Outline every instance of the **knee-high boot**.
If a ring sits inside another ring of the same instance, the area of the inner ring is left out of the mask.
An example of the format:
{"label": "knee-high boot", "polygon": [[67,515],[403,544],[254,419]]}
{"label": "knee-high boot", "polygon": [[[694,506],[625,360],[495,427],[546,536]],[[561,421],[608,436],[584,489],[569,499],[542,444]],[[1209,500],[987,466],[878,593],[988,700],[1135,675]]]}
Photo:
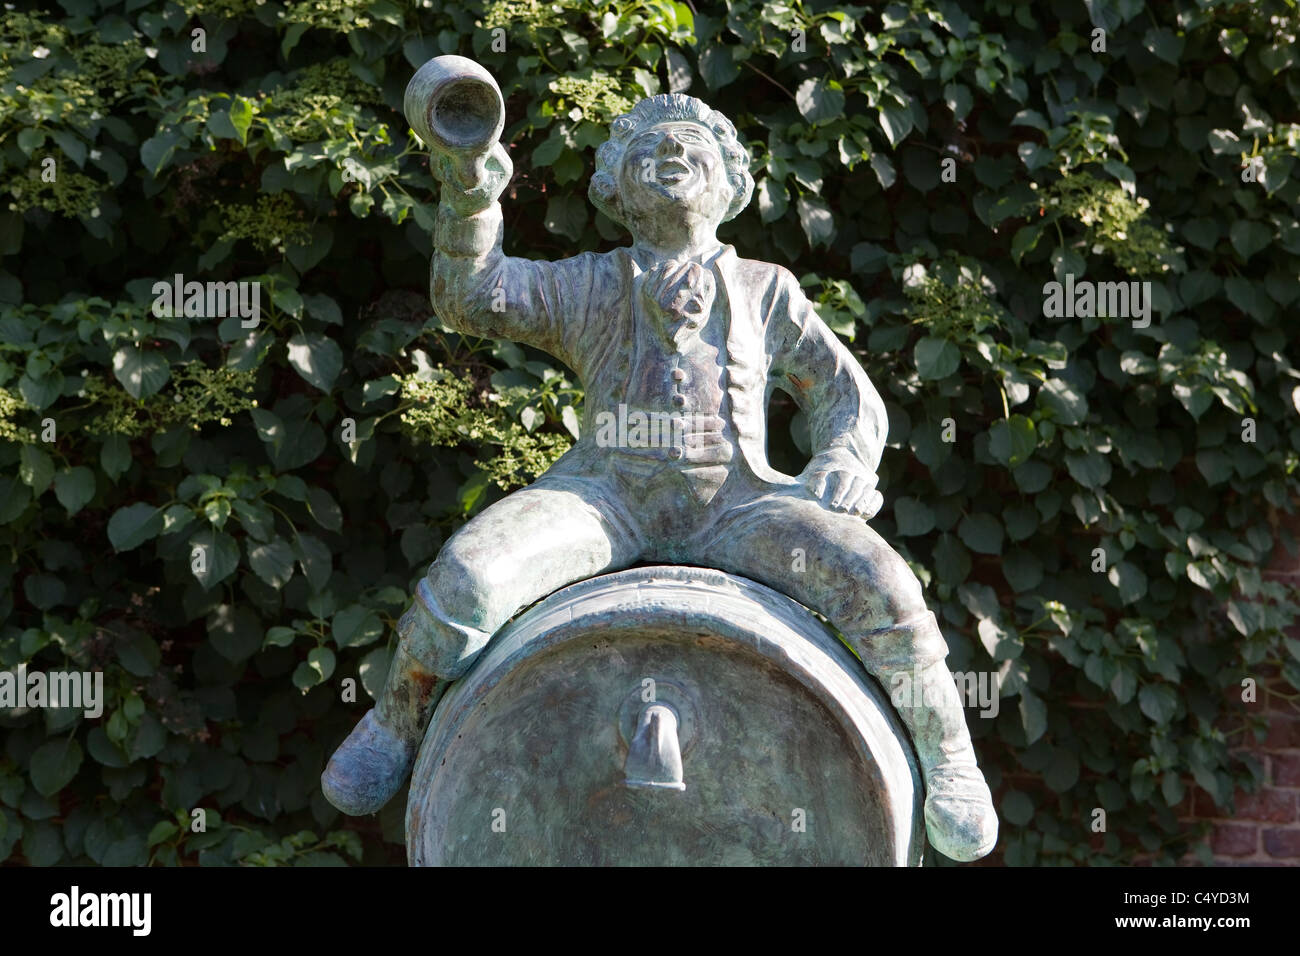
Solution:
{"label": "knee-high boot", "polygon": [[483,646],[488,635],[450,620],[437,605],[426,579],[420,583],[415,600],[397,625],[400,641],[391,663],[385,684],[374,708],[368,711],[332,756],[322,775],[322,792],[333,805],[350,816],[377,812],[397,793],[408,776],[433,711],[450,682],[461,675],[473,660],[457,656],[455,665],[449,666],[441,647]]}
{"label": "knee-high boot", "polygon": [[998,824],[989,789],[978,767],[958,690],[944,663],[948,649],[932,612],[926,611],[886,628],[864,635],[859,651],[869,671],[883,684],[911,736],[922,769],[926,788],[925,813],[928,838],[937,851],[957,861],[970,861],[988,854],[996,843]]}

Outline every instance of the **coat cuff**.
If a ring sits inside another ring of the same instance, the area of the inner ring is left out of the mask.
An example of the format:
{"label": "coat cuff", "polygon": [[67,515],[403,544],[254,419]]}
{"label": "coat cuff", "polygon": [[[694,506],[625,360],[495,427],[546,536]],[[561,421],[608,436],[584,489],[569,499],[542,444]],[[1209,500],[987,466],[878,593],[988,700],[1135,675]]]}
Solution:
{"label": "coat cuff", "polygon": [[449,255],[461,257],[477,257],[485,255],[501,244],[503,234],[501,206],[495,202],[486,209],[476,214],[468,216],[459,216],[445,203],[439,206],[433,245],[440,251]]}

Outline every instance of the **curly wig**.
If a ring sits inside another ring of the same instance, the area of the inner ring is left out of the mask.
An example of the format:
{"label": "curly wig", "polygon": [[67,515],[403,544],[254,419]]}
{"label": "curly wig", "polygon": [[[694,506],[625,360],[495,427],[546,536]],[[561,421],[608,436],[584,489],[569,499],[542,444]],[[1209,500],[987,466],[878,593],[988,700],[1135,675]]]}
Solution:
{"label": "curly wig", "polygon": [[666,122],[695,122],[707,128],[715,138],[725,165],[728,180],[733,190],[733,199],[722,221],[730,220],[740,213],[750,201],[754,185],[749,169],[750,156],[730,120],[698,99],[682,94],[668,94],[642,99],[631,111],[616,118],[611,124],[610,137],[597,151],[595,171],[590,182],[588,194],[593,205],[614,222],[624,225],[617,185],[617,175],[627,144],[641,129]]}

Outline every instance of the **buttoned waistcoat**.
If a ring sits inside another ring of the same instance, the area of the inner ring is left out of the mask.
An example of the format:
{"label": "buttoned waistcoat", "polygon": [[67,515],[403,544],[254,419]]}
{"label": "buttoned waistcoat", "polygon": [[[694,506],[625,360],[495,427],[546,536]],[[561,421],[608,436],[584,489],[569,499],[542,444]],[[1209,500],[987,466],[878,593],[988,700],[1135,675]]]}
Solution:
{"label": "buttoned waistcoat", "polygon": [[[501,252],[502,224],[498,202],[475,216],[461,217],[443,203],[439,210],[431,272],[431,298],[437,315],[449,328],[462,333],[521,342],[542,349],[571,367],[587,390],[579,440],[548,474],[588,474],[600,471],[605,451],[595,443],[594,414],[617,407],[629,377],[636,311],[633,307],[634,280],[641,270],[628,248],[584,254],[555,262],[508,257]],[[728,303],[725,380],[736,444],[756,478],[773,486],[792,486],[798,481],[771,468],[766,455],[767,406],[773,387],[788,392],[807,416],[812,452],[849,455],[863,470],[874,475],[884,447],[888,419],[882,401],[855,357],[820,318],[790,271],[778,265],[740,258],[729,245],[715,259]]]}

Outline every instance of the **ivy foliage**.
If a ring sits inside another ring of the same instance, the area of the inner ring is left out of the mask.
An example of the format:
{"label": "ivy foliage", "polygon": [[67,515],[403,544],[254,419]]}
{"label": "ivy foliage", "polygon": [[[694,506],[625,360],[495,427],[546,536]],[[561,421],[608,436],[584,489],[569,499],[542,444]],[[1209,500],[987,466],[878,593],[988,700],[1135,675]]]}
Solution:
{"label": "ivy foliage", "polygon": [[[888,503],[873,525],[912,560],[951,643],[950,667],[1001,675],[999,715],[970,721],[1004,821],[1000,857],[1009,864],[1175,862],[1198,838],[1177,809],[1199,787],[1224,808],[1263,773],[1238,747],[1264,728],[1241,683],[1278,673],[1300,688],[1300,642],[1284,638],[1300,607],[1263,569],[1275,547],[1296,548],[1277,519],[1294,511],[1300,455],[1300,360],[1287,317],[1300,298],[1297,2],[915,0],[878,5],[778,2],[332,0],[49,0],[0,10],[0,620],[0,669],[103,671],[106,706],[97,720],[66,709],[0,712],[0,861],[181,864],[400,862],[401,800],[375,820],[341,819],[318,793],[322,762],[379,690],[406,596],[448,533],[503,493],[532,479],[577,435],[582,390],[569,372],[538,352],[449,334],[430,313],[426,292],[436,184],[399,108],[407,79],[430,56],[455,52],[484,62],[503,88],[515,177],[504,199],[508,252],[553,259],[626,241],[584,196],[607,121],[644,95],[685,89],[731,116],[753,149],[756,200],[721,234],[745,256],[787,264],[887,398],[891,434],[880,472]],[[259,282],[259,324],[155,309],[155,281]],[[1073,280],[1150,283],[1151,319],[1044,310],[1045,283]],[[807,452],[801,416],[778,404],[771,456],[790,471]]]}

